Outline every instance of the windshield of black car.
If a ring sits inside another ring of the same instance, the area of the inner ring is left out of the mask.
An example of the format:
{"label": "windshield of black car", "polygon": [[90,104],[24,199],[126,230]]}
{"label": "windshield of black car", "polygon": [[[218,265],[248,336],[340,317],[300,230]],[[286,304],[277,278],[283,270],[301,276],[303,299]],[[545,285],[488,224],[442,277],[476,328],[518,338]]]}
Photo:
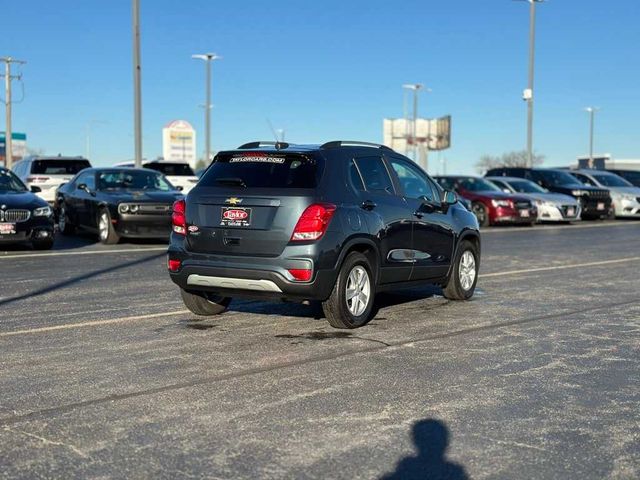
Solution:
{"label": "windshield of black car", "polygon": [[600,184],[604,186],[611,187],[632,187],[633,185],[629,182],[618,176],[613,174],[591,174],[592,177]]}
{"label": "windshield of black car", "polygon": [[209,187],[214,186],[237,186],[243,188],[316,188],[322,172],[322,165],[320,159],[311,158],[301,154],[290,154],[271,152],[243,152],[222,155],[217,157],[214,163],[204,174],[198,185]]}
{"label": "windshield of black car", "polygon": [[521,193],[546,193],[547,191],[541,187],[534,183],[529,181],[523,180],[511,180],[507,182],[516,192]]}
{"label": "windshield of black car", "polygon": [[27,190],[25,186],[14,174],[7,170],[0,170],[0,191],[5,192],[23,192]]}
{"label": "windshield of black car", "polygon": [[112,171],[101,172],[98,177],[97,190],[135,190],[158,191],[171,191],[175,189],[161,174],[153,172],[140,170],[132,170]]}
{"label": "windshield of black car", "polygon": [[156,163],[145,164],[145,168],[151,169],[162,173],[168,176],[193,176],[195,175],[192,169],[189,164],[185,163],[175,163],[160,162]]}
{"label": "windshield of black car", "polygon": [[34,161],[31,170],[31,174],[60,175],[74,175],[86,168],[90,168],[90,163],[86,160],[80,159],[76,160],[56,159],[43,159]]}
{"label": "windshield of black car", "polygon": [[568,173],[563,171],[549,170],[540,170],[539,173],[542,177],[544,181],[551,185],[561,186],[580,187],[584,185],[577,180],[577,179]]}
{"label": "windshield of black car", "polygon": [[458,183],[462,189],[472,192],[497,191],[501,191],[496,185],[488,181],[481,178],[465,178],[459,180]]}

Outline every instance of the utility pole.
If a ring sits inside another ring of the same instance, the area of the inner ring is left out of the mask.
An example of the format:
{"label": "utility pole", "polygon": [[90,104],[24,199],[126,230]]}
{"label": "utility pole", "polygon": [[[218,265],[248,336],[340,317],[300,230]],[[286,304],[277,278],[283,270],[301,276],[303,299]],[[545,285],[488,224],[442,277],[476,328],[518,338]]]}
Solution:
{"label": "utility pole", "polygon": [[417,126],[418,104],[418,92],[425,87],[423,84],[415,83],[417,84],[406,84],[402,85],[403,88],[409,90],[413,91],[413,108],[411,124],[411,134],[407,136],[407,142],[410,138],[412,147],[411,149],[413,153],[413,160],[417,163],[418,159],[417,138]]}
{"label": "utility pole", "polygon": [[589,168],[594,168],[594,153],[593,155],[594,147],[594,129],[595,113],[600,109],[597,107],[588,107],[584,110],[589,113],[590,117],[590,124],[589,155]]}
{"label": "utility pole", "polygon": [[211,159],[211,79],[211,62],[223,58],[214,53],[208,53],[204,54],[195,54],[191,57],[195,59],[200,59],[205,61],[206,77],[206,85],[205,92],[206,90],[205,111],[205,163],[208,164]]}
{"label": "utility pole", "polygon": [[134,160],[135,158],[135,167],[140,168],[142,164],[142,128],[141,105],[141,70],[140,49],[139,0],[132,0],[133,60],[134,92],[134,129],[135,151]]}
{"label": "utility pole", "polygon": [[529,167],[533,167],[533,122],[534,100],[534,77],[535,55],[535,36],[536,14],[536,4],[545,0],[524,0],[530,3],[530,18],[529,41],[529,60],[528,83],[528,88],[524,91],[523,98],[527,103],[527,163]]}
{"label": "utility pole", "polygon": [[12,118],[12,100],[11,83],[13,79],[20,79],[22,75],[11,75],[11,66],[13,63],[20,64],[24,64],[27,62],[8,57],[0,57],[0,62],[5,62],[5,71],[4,75],[5,81],[5,95],[6,117],[5,140],[5,164],[6,168],[11,169],[13,160],[12,137],[12,126],[11,122]]}

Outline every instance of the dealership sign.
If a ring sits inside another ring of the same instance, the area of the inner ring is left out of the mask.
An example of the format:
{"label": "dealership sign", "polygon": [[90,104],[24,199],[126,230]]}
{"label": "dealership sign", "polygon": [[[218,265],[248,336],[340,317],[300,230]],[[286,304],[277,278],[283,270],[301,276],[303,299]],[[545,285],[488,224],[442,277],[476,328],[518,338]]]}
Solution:
{"label": "dealership sign", "polygon": [[183,161],[195,167],[196,157],[196,134],[194,129],[189,122],[182,120],[175,120],[166,125],[163,129],[163,157],[165,160],[178,161]]}

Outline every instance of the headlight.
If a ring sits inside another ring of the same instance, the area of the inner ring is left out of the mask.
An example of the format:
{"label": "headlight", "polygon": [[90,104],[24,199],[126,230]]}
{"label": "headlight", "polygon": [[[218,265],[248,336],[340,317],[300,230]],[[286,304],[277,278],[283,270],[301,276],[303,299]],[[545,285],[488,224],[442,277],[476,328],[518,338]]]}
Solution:
{"label": "headlight", "polygon": [[121,213],[128,213],[130,210],[130,208],[128,204],[120,204],[118,207],[118,211]]}
{"label": "headlight", "polygon": [[511,200],[495,200],[497,199],[492,200],[493,207],[511,207],[513,206]]}
{"label": "headlight", "polygon": [[628,194],[624,194],[620,195],[621,200],[631,201],[635,201],[636,197],[636,196]]}
{"label": "headlight", "polygon": [[571,194],[574,196],[581,196],[587,194],[587,192],[582,190],[572,190]]}
{"label": "headlight", "polygon": [[139,206],[137,205],[131,205],[130,208],[131,213],[137,213],[139,209]]}
{"label": "headlight", "polygon": [[52,215],[53,213],[52,209],[49,205],[44,207],[36,208],[33,212],[34,217],[35,216],[45,216],[47,217]]}

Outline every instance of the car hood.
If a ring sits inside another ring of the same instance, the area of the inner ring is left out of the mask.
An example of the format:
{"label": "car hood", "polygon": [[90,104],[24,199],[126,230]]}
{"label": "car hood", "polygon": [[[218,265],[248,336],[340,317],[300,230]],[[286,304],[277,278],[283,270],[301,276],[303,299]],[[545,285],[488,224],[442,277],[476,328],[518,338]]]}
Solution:
{"label": "car hood", "polygon": [[183,197],[183,194],[177,191],[168,192],[150,191],[139,190],[141,191],[129,190],[131,191],[105,191],[104,194],[111,198],[115,202],[124,202],[157,203],[171,203]]}
{"label": "car hood", "polygon": [[607,188],[613,193],[621,195],[624,194],[628,194],[638,196],[640,196],[640,187],[605,187]]}
{"label": "car hood", "polygon": [[541,201],[550,202],[563,205],[577,205],[577,200],[573,197],[568,195],[556,193],[534,193],[532,194],[526,194],[532,199]]}
{"label": "car hood", "polygon": [[28,209],[30,210],[35,208],[47,206],[48,205],[46,201],[31,192],[8,192],[0,191],[0,207],[5,206],[6,204],[6,209]]}

